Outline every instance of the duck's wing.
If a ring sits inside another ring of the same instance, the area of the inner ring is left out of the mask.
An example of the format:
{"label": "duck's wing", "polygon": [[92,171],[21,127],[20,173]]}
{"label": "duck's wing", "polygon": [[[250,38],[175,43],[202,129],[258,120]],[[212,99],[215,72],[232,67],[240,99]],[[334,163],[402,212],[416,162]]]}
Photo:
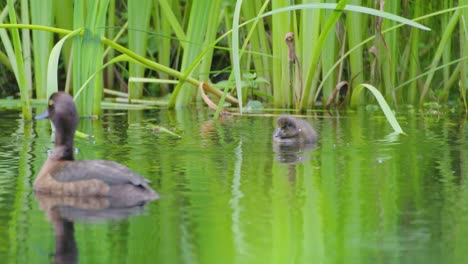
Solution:
{"label": "duck's wing", "polygon": [[136,186],[148,187],[149,180],[146,179],[132,171],[127,167],[116,162],[105,160],[81,160],[77,161],[73,161],[65,163],[62,168],[54,173],[53,177],[57,180],[63,182],[70,182],[95,179],[100,180],[110,185],[126,184],[130,183]]}

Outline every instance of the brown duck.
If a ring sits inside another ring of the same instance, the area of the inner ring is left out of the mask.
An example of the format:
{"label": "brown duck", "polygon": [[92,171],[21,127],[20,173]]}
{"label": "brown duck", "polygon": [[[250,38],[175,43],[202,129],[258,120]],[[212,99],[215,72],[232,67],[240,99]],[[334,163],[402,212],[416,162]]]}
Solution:
{"label": "brown duck", "polygon": [[55,128],[55,146],[53,152],[48,158],[41,169],[34,183],[34,192],[59,196],[100,197],[116,197],[120,199],[127,199],[144,202],[154,200],[160,196],[148,185],[148,180],[133,172],[125,166],[116,162],[105,160],[74,160],[74,137],[78,122],[78,114],[72,97],[64,92],[58,92],[51,95],[48,102],[48,110],[42,114],[36,117],[36,119],[50,118]]}
{"label": "brown duck", "polygon": [[273,135],[273,141],[278,144],[292,145],[297,144],[311,144],[317,142],[317,134],[315,130],[311,126],[308,122],[290,115],[284,115],[277,118],[277,128]]}

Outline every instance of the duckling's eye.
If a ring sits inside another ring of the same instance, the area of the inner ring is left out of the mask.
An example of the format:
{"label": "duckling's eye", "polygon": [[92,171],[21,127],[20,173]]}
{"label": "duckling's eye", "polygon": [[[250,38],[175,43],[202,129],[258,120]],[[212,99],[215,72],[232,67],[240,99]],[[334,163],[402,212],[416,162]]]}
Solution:
{"label": "duckling's eye", "polygon": [[53,106],[54,105],[54,101],[53,100],[49,100],[48,103],[49,106]]}

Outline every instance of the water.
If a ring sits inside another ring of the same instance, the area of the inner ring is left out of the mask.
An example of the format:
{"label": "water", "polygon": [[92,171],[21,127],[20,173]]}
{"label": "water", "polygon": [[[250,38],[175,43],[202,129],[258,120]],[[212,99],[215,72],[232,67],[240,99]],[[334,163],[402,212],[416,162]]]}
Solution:
{"label": "water", "polygon": [[[307,118],[318,131],[320,139],[316,147],[297,153],[276,152],[271,143],[274,117],[233,117],[216,124],[210,120],[210,112],[193,110],[174,111],[158,110],[139,112],[107,111],[102,120],[81,119],[78,130],[94,135],[92,139],[76,139],[77,159],[109,159],[121,162],[152,181],[151,186],[161,194],[161,198],[121,219],[99,219],[68,222],[39,206],[39,201],[32,192],[33,181],[52,147],[49,121],[23,123],[18,111],[0,110],[0,258],[3,263],[51,263],[57,255],[58,246],[68,245],[75,249],[79,263],[375,263],[463,263],[468,249],[468,128],[466,117],[456,115],[440,116],[411,113],[398,115],[398,119],[408,136],[390,136],[391,128],[381,113],[357,113],[338,116],[318,115]],[[181,139],[150,130],[149,124],[164,126],[181,135]],[[64,241],[56,240],[54,231],[62,228],[68,235]]]}

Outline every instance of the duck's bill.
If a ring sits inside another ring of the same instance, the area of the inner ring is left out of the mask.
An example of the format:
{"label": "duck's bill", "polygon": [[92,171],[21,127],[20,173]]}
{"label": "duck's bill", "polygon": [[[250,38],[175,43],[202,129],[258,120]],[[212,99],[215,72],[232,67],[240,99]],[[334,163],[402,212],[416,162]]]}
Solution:
{"label": "duck's bill", "polygon": [[45,119],[49,118],[49,115],[47,110],[42,113],[38,115],[37,115],[34,117],[36,121],[37,120]]}

